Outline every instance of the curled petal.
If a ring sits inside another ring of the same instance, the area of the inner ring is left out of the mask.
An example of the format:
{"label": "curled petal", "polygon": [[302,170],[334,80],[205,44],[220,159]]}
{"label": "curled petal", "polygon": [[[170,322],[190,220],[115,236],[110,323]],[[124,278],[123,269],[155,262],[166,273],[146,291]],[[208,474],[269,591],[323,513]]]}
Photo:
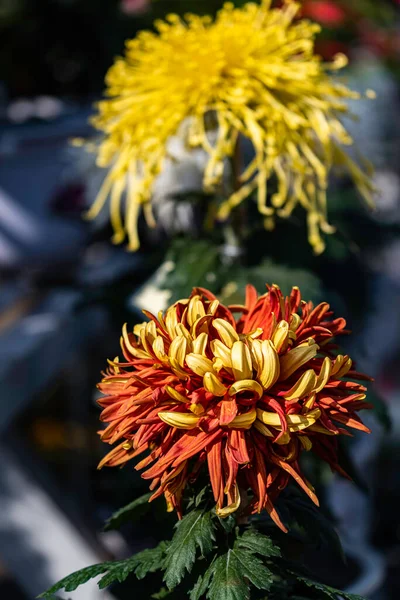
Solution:
{"label": "curled petal", "polygon": [[248,412],[237,416],[229,423],[229,427],[233,427],[241,429],[250,429],[257,417],[257,413],[255,409]]}
{"label": "curled petal", "polygon": [[318,346],[312,338],[305,344],[289,350],[284,356],[280,357],[280,380],[285,380],[292,375],[295,371],[315,357],[318,351]]}
{"label": "curled petal", "polygon": [[217,375],[209,371],[204,374],[203,381],[204,388],[215,396],[220,397],[224,396],[227,391],[226,387],[222,382]]}
{"label": "curled petal", "polygon": [[190,353],[186,357],[186,364],[193,372],[202,377],[208,372],[213,372],[213,364],[211,360],[199,354]]}
{"label": "curled petal", "polygon": [[234,382],[231,386],[229,390],[229,395],[234,395],[241,392],[252,392],[256,394],[259,400],[261,398],[264,392],[263,388],[261,386],[258,382],[254,380],[249,379],[247,380],[242,380]]}
{"label": "curled petal", "polygon": [[168,412],[159,412],[158,417],[167,424],[173,427],[180,429],[193,429],[197,427],[200,419],[196,416],[190,413]]}

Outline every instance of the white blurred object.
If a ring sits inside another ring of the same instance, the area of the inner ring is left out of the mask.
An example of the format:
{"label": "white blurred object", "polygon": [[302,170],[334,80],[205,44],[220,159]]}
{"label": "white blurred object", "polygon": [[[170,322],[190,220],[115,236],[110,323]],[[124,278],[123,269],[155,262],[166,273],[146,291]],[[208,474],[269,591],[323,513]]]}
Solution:
{"label": "white blurred object", "polygon": [[[0,473],[0,543],[3,560],[29,598],[33,598],[64,577],[75,571],[99,562],[105,558],[95,552],[66,518],[49,496],[32,480],[8,451],[0,447],[0,458],[2,466]],[[56,597],[74,600],[113,600],[111,593],[105,590],[99,590],[95,579],[73,592],[58,592]]]}
{"label": "white blurred object", "polygon": [[168,274],[174,269],[175,265],[173,261],[165,261],[145,284],[139,288],[139,290],[132,295],[129,301],[129,305],[139,311],[148,310],[154,314],[158,314],[160,310],[166,310],[170,298],[173,293],[167,289],[161,289],[161,286],[165,285],[168,278]]}

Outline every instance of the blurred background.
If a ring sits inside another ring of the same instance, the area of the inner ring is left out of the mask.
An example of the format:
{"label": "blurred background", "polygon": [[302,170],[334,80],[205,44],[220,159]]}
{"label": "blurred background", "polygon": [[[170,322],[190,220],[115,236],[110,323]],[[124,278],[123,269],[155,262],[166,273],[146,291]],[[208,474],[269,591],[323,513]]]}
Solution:
{"label": "blurred background", "polygon": [[[281,223],[271,232],[256,228],[243,258],[216,230],[212,245],[199,232],[203,201],[196,169],[183,191],[176,183],[173,172],[157,196],[162,203],[157,231],[143,234],[141,250],[133,255],[112,244],[107,213],[93,224],[81,216],[94,199],[104,175],[84,151],[71,147],[70,139],[94,135],[88,120],[102,92],[105,72],[124,47],[124,41],[169,12],[214,13],[223,3],[211,0],[0,0],[0,541],[0,599],[29,600],[71,571],[105,559],[120,558],[155,542],[174,520],[161,511],[137,515],[136,521],[118,532],[103,530],[104,522],[115,510],[147,490],[133,470],[95,470],[105,451],[96,433],[99,428],[96,385],[107,358],[117,356],[121,325],[142,320],[140,309],[160,310],[168,302],[187,295],[194,285],[205,285],[229,301],[240,296],[246,282],[254,283],[261,292],[265,282],[278,283],[284,291],[297,284],[306,299],[327,300],[347,318],[354,334],[346,346],[361,369],[376,377],[370,396],[376,407],[371,436],[355,438],[344,453],[354,466],[356,486],[333,479],[326,473],[319,474],[325,505],[337,525],[348,558],[346,567],[332,562],[329,552],[319,566],[319,576],[328,582],[375,600],[398,600],[400,593],[400,318],[400,1],[396,0],[304,0],[302,12],[323,25],[317,49],[327,61],[340,51],[351,58],[345,76],[349,86],[361,91],[374,88],[378,98],[372,103],[356,103],[352,109],[360,119],[348,124],[359,146],[376,167],[375,180],[380,192],[375,213],[367,212],[348,181],[333,181],[329,195],[330,217],[338,232],[327,240],[327,251],[316,258],[307,244],[304,224],[300,215]],[[121,586],[102,593],[91,585],[64,598],[127,598],[130,593]],[[324,542],[318,539],[309,556]]]}

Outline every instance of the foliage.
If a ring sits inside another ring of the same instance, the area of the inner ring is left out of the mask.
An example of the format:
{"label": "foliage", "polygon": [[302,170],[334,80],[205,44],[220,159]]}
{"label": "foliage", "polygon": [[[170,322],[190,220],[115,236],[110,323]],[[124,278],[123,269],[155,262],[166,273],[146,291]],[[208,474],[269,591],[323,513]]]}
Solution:
{"label": "foliage", "polygon": [[292,563],[285,558],[273,537],[262,533],[250,525],[238,526],[232,518],[225,527],[213,510],[207,510],[207,495],[203,490],[192,499],[192,504],[197,506],[178,523],[171,542],[162,542],[155,548],[145,550],[125,560],[92,565],[65,578],[39,597],[48,600],[59,590],[72,591],[92,578],[103,575],[98,584],[101,590],[115,582],[124,582],[131,574],[140,579],[159,570],[164,572],[163,578],[165,583],[158,592],[151,594],[151,598],[158,600],[165,598],[172,600],[186,596],[192,600],[249,600],[255,598],[273,600],[297,599],[336,600],[362,600],[360,596],[344,593],[322,583],[315,581],[305,573],[295,572]]}

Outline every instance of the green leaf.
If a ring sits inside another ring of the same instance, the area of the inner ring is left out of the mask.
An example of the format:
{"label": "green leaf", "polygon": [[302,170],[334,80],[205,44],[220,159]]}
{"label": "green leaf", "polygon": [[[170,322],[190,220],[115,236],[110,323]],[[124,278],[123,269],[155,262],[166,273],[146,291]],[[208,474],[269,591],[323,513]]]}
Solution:
{"label": "green leaf", "polygon": [[50,600],[56,592],[63,589],[67,592],[73,591],[93,578],[105,573],[98,583],[100,590],[117,581],[121,583],[126,580],[131,573],[135,573],[139,579],[143,578],[147,573],[156,571],[162,567],[162,563],[167,547],[167,542],[161,542],[155,549],[147,549],[127,559],[119,561],[110,561],[90,566],[74,573],[62,579],[48,590],[38,597]]}
{"label": "green leaf", "polygon": [[113,530],[118,529],[124,523],[128,521],[132,521],[136,518],[142,514],[144,506],[148,503],[150,496],[151,498],[152,493],[147,493],[115,512],[106,522],[104,528],[105,531]]}
{"label": "green leaf", "polygon": [[177,586],[184,576],[185,570],[190,573],[196,558],[196,552],[199,547],[202,556],[204,556],[211,551],[215,540],[214,527],[210,512],[204,512],[203,510],[197,509],[187,514],[176,526],[176,532],[169,547],[164,564],[165,571],[164,580],[168,588],[171,589]]}
{"label": "green leaf", "polygon": [[345,600],[366,600],[364,597],[357,595],[344,592],[331,587],[298,575],[294,573],[292,573],[296,578],[299,581],[309,587],[319,591],[323,593],[325,597],[331,600],[339,600],[339,598]]}
{"label": "green leaf", "polygon": [[159,592],[152,594],[151,598],[155,600],[162,600],[165,598],[171,597],[171,596],[173,593],[174,592],[169,590],[165,587],[164,587],[160,589]]}
{"label": "green leaf", "polygon": [[222,518],[218,517],[218,519],[219,523],[224,530],[228,534],[232,532],[236,526],[236,520],[233,515],[229,515],[228,517]]}
{"label": "green leaf", "polygon": [[280,557],[281,555],[280,549],[273,543],[270,537],[264,535],[253,529],[249,529],[243,533],[243,534],[236,542],[237,547],[241,549],[246,549],[253,553],[257,553],[265,557]]}
{"label": "green leaf", "polygon": [[273,574],[255,554],[259,554],[263,556],[280,556],[280,551],[267,536],[263,536],[252,530],[247,530],[242,536],[238,537],[233,546],[227,553],[215,558],[204,575],[200,576],[190,595],[190,600],[199,600],[207,593],[208,600],[250,600],[250,583],[258,589],[269,590],[273,582]]}
{"label": "green leaf", "polygon": [[[256,557],[249,551],[239,548],[235,542],[234,548],[227,551],[227,553],[217,558],[215,562],[210,566],[212,578],[207,595],[208,600],[250,600],[250,588],[249,583],[253,584],[257,589],[269,590],[273,581],[271,571],[263,565],[262,561]],[[205,578],[211,580],[210,573],[206,572]]]}
{"label": "green leaf", "polygon": [[214,573],[214,558],[213,561],[208,569],[204,575],[199,576],[198,580],[193,588],[190,593],[190,600],[199,600],[205,595],[207,591]]}

